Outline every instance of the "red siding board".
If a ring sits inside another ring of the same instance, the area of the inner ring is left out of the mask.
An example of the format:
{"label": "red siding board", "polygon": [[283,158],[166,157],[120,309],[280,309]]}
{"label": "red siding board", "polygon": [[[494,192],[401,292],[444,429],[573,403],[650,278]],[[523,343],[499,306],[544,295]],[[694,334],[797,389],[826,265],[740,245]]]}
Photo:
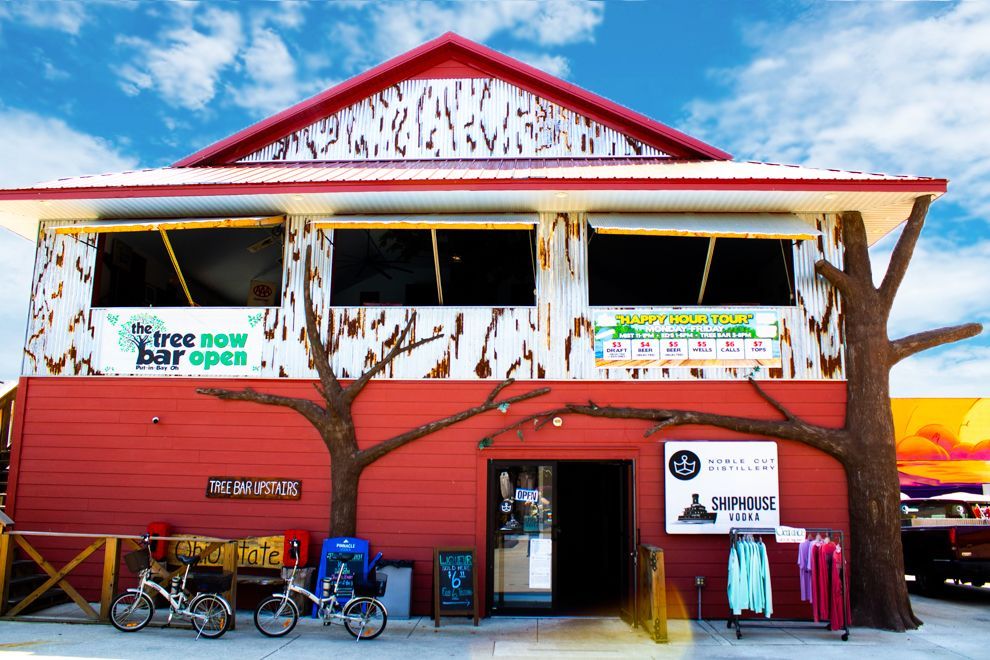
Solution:
{"label": "red siding board", "polygon": [[[178,532],[237,537],[278,533],[287,528],[308,529],[317,540],[326,535],[329,507],[329,458],[313,428],[294,413],[208,398],[194,393],[202,381],[105,378],[22,378],[15,431],[12,512],[21,529],[138,534],[153,520],[167,520]],[[644,542],[660,545],[666,552],[671,611],[674,616],[695,616],[694,575],[710,578],[703,597],[706,617],[727,614],[724,589],[728,542],[724,536],[669,536],[664,533],[662,441],[666,439],[733,439],[747,436],[698,427],[672,429],[644,440],[645,422],[568,417],[562,427],[527,432],[523,443],[508,435],[483,452],[476,449],[479,438],[523,415],[570,401],[670,406],[765,417],[776,416],[745,382],[551,382],[552,393],[540,399],[514,405],[508,414],[483,415],[407,446],[367,468],[360,485],[358,531],[388,556],[415,560],[413,611],[426,614],[431,606],[431,548],[441,544],[475,546],[484,557],[486,514],[486,468],[488,459],[622,459],[636,462],[638,525]],[[492,385],[485,382],[373,382],[354,409],[362,446],[484,400]],[[848,527],[845,474],[838,462],[796,442],[778,441],[782,523],[798,526]],[[843,422],[845,383],[795,382],[766,385],[787,406],[810,421],[836,426]],[[206,477],[219,475],[303,478],[303,498],[298,502],[205,499]],[[794,571],[796,549],[771,545],[777,611],[783,616],[803,616]],[[312,398],[309,381],[210,381],[210,386],[246,387]],[[68,561],[83,545],[38,540],[55,563]],[[89,591],[99,588],[99,563],[86,564],[77,585]],[[536,384],[517,384],[510,391],[519,393]],[[162,417],[161,425],[149,424],[153,414]]]}

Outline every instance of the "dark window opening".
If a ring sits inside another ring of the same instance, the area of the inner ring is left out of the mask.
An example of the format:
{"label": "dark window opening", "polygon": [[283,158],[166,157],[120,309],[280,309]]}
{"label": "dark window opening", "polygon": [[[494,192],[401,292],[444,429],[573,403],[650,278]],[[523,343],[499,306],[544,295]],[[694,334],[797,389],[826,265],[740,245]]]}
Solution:
{"label": "dark window opening", "polygon": [[[261,228],[225,228],[168,230],[167,235],[194,306],[279,306],[282,285],[284,243],[282,226]],[[94,288],[93,305],[99,307],[170,307],[191,306],[160,232],[154,231],[101,233],[98,245],[98,265]]]}
{"label": "dark window opening", "polygon": [[535,258],[532,232],[523,230],[436,230],[436,260],[431,230],[335,229],[333,234],[334,250],[331,284],[331,304],[337,306],[529,306],[535,304]]}
{"label": "dark window opening", "polygon": [[787,306],[793,305],[793,255],[790,239],[779,239],[718,238],[715,243],[709,275],[703,301],[707,305],[742,305]]}
{"label": "dark window opening", "polygon": [[793,306],[793,260],[790,239],[761,239],[715,238],[707,279],[705,273],[711,239],[706,237],[679,237],[605,234],[592,233],[588,244],[589,301],[592,306],[678,306],[715,305]]}

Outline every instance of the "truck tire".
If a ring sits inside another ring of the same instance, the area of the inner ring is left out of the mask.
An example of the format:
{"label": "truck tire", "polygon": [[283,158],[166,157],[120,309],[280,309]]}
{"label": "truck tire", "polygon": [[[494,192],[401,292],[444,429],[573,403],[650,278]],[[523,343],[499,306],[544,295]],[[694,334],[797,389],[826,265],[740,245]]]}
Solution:
{"label": "truck tire", "polygon": [[915,577],[919,592],[923,595],[931,597],[937,597],[944,591],[945,579],[940,577],[936,574],[932,573],[919,573]]}

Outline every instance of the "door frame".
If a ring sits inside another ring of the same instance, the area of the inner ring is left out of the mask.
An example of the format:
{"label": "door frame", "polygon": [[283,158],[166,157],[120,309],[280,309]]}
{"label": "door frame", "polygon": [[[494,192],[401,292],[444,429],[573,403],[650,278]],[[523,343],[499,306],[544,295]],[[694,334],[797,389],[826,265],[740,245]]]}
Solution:
{"label": "door frame", "polygon": [[[554,498],[553,507],[557,507],[557,499],[559,472],[558,467],[559,463],[608,463],[620,465],[625,469],[622,479],[627,480],[625,517],[627,522],[626,541],[628,555],[625,574],[620,579],[626,584],[628,575],[633,576],[632,585],[626,585],[626,594],[620,605],[620,617],[629,605],[635,606],[636,601],[635,584],[637,549],[639,538],[637,470],[638,451],[609,452],[605,455],[596,455],[600,452],[583,452],[581,457],[534,458],[530,455],[523,457],[504,455],[491,456],[481,462],[483,490],[480,504],[485,513],[480,519],[484,542],[480,545],[484,549],[485,563],[485,616],[492,616],[494,599],[494,527],[498,517],[496,502],[497,471],[507,465],[551,465],[554,473]],[[535,608],[521,608],[512,610],[506,616],[556,616],[559,608],[556,591],[557,565],[557,534],[555,526],[550,533],[554,543],[552,565],[551,607],[547,609]],[[538,457],[554,452],[531,452]]]}

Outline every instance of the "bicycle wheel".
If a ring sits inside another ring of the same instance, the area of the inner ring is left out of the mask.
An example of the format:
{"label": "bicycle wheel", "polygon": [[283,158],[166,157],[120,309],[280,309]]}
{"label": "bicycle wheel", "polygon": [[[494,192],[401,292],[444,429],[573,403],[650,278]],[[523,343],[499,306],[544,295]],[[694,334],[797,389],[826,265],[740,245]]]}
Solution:
{"label": "bicycle wheel", "polygon": [[156,610],[151,599],[144,592],[126,592],[117,596],[110,607],[110,620],[113,626],[122,632],[134,632],[140,630],[148,624]]}
{"label": "bicycle wheel", "polygon": [[194,627],[200,635],[209,638],[218,638],[226,632],[230,622],[230,609],[226,601],[220,596],[213,594],[202,594],[195,597],[188,606]]}
{"label": "bicycle wheel", "polygon": [[298,607],[291,599],[278,596],[272,596],[260,602],[254,613],[254,622],[257,628],[263,635],[271,637],[278,637],[288,634],[297,624],[299,617]]}
{"label": "bicycle wheel", "polygon": [[360,639],[374,639],[384,631],[387,623],[387,613],[384,607],[378,600],[368,597],[361,597],[350,600],[343,612],[345,629],[354,637]]}

